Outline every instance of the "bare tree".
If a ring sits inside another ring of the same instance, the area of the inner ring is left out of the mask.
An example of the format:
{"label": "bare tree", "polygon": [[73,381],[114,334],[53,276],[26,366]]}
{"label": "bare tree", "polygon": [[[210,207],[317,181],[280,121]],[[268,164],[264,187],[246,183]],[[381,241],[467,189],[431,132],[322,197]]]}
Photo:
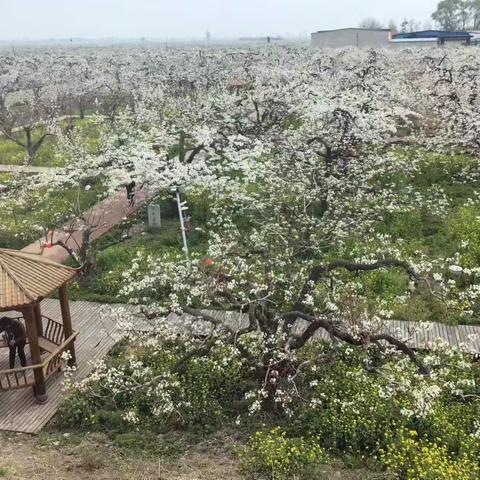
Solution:
{"label": "bare tree", "polygon": [[380,29],[384,28],[382,23],[376,19],[372,17],[367,17],[360,22],[359,25],[360,28],[373,29]]}

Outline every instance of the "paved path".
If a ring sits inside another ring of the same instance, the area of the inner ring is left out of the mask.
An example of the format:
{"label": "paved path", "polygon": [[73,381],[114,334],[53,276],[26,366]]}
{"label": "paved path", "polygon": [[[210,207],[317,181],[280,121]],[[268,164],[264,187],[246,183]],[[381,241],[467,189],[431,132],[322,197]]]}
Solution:
{"label": "paved path", "polygon": [[[114,195],[103,200],[87,211],[82,216],[87,219],[89,224],[98,225],[92,234],[91,240],[96,240],[116,226],[122,223],[123,220],[137,212],[156,195],[157,191],[153,190],[149,190],[145,187],[136,192],[134,205],[130,206],[126,195],[126,191],[121,191]],[[69,223],[65,225],[61,228],[53,232],[53,243],[59,240],[61,240],[74,250],[78,250],[82,240],[82,221],[76,221],[73,225]],[[59,245],[48,248],[42,247],[42,243],[46,241],[43,236],[42,238],[22,249],[23,251],[40,255],[44,258],[61,263],[65,262],[69,257],[68,252]],[[49,233],[49,242],[52,237]]]}
{"label": "paved path", "polygon": [[[119,224],[128,217],[137,212],[157,194],[157,190],[149,189],[145,187],[138,190],[135,195],[135,201],[133,205],[129,205],[125,189],[103,200],[90,209],[83,213],[83,217],[91,224],[98,225],[92,234],[91,240],[96,240]],[[68,223],[53,232],[53,237],[49,234],[48,242],[54,243],[61,240],[74,250],[78,250],[82,240],[82,235],[81,231],[83,224],[80,220],[73,224]],[[63,248],[59,246],[43,249],[42,244],[47,240],[43,237],[22,249],[23,251],[40,255],[45,258],[62,263],[69,258],[68,252]],[[61,167],[45,167],[10,165],[0,165],[0,172],[19,173],[29,172],[34,173],[43,173],[52,169],[61,170]]]}
{"label": "paved path", "polygon": [[6,165],[0,164],[0,172],[13,173],[42,173],[53,170],[57,171],[61,169],[61,167],[46,167],[26,165],[9,165],[11,164]]}

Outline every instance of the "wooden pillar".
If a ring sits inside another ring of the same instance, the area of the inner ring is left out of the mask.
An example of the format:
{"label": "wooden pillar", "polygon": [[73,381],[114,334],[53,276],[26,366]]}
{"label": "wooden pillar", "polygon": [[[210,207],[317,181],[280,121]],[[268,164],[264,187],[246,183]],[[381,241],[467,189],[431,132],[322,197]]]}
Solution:
{"label": "wooden pillar", "polygon": [[[59,295],[62,317],[64,335],[65,340],[73,334],[73,328],[69,305],[68,294],[66,284],[59,288]],[[72,342],[69,349],[71,357],[69,361],[70,366],[76,364],[76,356],[74,342]]]}
{"label": "wooden pillar", "polygon": [[38,303],[34,305],[34,312],[36,327],[38,336],[43,336],[43,324],[41,311],[40,302],[38,302]]}
{"label": "wooden pillar", "polygon": [[[42,363],[38,339],[38,335],[34,311],[34,307],[26,308],[23,313],[25,319],[27,336],[29,341],[29,346],[33,365]],[[45,403],[47,400],[45,378],[43,368],[38,368],[34,370],[35,385],[34,388],[34,394],[38,403]]]}

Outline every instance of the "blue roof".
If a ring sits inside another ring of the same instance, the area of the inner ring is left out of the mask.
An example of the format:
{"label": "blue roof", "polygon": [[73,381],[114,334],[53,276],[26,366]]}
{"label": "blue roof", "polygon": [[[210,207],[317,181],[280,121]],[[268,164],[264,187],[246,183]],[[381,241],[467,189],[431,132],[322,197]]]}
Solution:
{"label": "blue roof", "polygon": [[425,31],[412,32],[404,33],[400,33],[393,36],[393,39],[404,39],[427,38],[462,39],[468,39],[472,37],[470,33],[462,31],[453,31],[431,30],[427,30]]}

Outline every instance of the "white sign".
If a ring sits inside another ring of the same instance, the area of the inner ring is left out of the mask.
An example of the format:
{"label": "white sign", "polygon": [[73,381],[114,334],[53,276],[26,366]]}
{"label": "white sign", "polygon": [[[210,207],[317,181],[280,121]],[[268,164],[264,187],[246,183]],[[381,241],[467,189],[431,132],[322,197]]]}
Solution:
{"label": "white sign", "polygon": [[151,228],[160,228],[161,226],[161,216],[160,205],[150,204],[152,205],[148,205],[148,226]]}

